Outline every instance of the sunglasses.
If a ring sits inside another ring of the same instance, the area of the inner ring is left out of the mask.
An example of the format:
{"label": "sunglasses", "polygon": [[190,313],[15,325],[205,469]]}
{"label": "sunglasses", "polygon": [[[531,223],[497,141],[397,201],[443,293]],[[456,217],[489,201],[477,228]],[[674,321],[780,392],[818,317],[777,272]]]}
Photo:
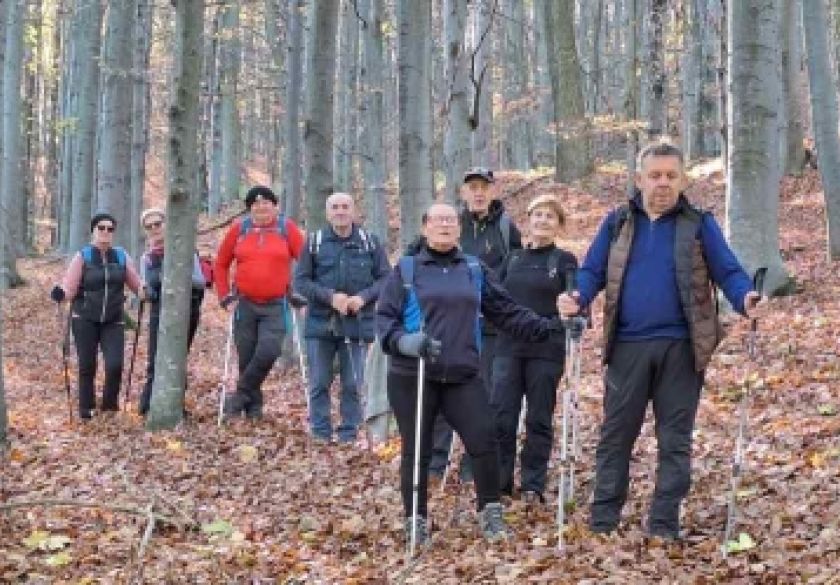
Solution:
{"label": "sunglasses", "polygon": [[112,233],[115,231],[115,227],[111,225],[99,224],[96,227],[97,230],[101,232],[106,232]]}
{"label": "sunglasses", "polygon": [[145,224],[144,227],[147,231],[148,230],[159,228],[163,225],[163,221],[155,221]]}

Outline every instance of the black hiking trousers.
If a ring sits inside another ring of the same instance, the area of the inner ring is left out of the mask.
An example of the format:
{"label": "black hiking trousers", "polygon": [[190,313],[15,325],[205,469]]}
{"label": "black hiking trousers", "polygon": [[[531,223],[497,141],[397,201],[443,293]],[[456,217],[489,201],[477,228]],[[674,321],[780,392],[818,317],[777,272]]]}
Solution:
{"label": "black hiking trousers", "polygon": [[689,491],[691,480],[691,457],[692,435],[704,374],[696,371],[691,341],[687,339],[662,339],[617,342],[610,357],[605,379],[604,416],[596,453],[596,477],[590,524],[595,532],[608,532],[617,527],[628,490],[630,457],[644,420],[648,402],[652,401],[658,450],[656,482],[647,528],[649,534],[669,538],[678,538],[680,504]]}
{"label": "black hiking trousers", "polygon": [[[478,375],[462,383],[444,383],[426,380],[424,386],[421,437],[421,446],[418,501],[418,515],[427,517],[427,493],[429,466],[432,444],[432,431],[437,413],[441,413],[460,436],[473,463],[478,510],[482,510],[486,504],[499,501],[499,473],[492,412],[482,378]],[[400,476],[401,493],[406,517],[411,515],[414,460],[417,393],[417,376],[401,374],[389,370],[387,382],[388,397],[396,419],[402,442]]]}
{"label": "black hiking trousers", "polygon": [[[146,381],[140,396],[138,409],[141,414],[146,414],[149,410],[155,373],[155,363],[158,341],[158,335],[160,320],[161,305],[160,301],[150,303]],[[204,295],[204,290],[193,290],[191,300],[188,333],[188,351],[189,351],[199,324],[200,310]]]}
{"label": "black hiking trousers", "polygon": [[[440,413],[436,418],[433,431],[433,442],[430,463],[430,472],[438,477],[442,477],[449,462],[449,458],[453,437],[453,428]],[[484,382],[485,390],[489,396],[493,387],[492,381],[496,334],[489,335],[482,334],[482,342],[480,356],[480,374]],[[473,477],[472,463],[468,454],[464,454],[461,460],[459,474],[462,481],[471,481]]]}
{"label": "black hiking trousers", "polygon": [[97,353],[101,349],[104,363],[105,379],[101,404],[101,409],[105,411],[119,411],[119,395],[124,359],[124,322],[121,317],[118,321],[102,323],[85,319],[79,316],[73,315],[71,324],[77,350],[79,382],[79,414],[82,419],[91,419],[91,413],[96,407],[94,384],[97,367]]}
{"label": "black hiking trousers", "polygon": [[511,356],[496,356],[494,363],[494,384],[491,403],[494,408],[497,438],[499,444],[500,488],[503,494],[513,495],[518,426],[524,397],[527,405],[525,421],[526,436],[520,456],[521,468],[521,492],[529,491],[542,495],[545,491],[549,460],[553,442],[553,430],[552,421],[556,403],[557,386],[563,372],[564,363],[559,361]]}

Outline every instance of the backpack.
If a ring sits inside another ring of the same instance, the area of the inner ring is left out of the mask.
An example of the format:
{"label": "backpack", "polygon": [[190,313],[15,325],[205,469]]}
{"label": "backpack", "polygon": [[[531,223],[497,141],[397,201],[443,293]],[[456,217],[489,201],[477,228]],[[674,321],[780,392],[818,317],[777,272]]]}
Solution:
{"label": "backpack", "polygon": [[[376,243],[375,236],[366,232],[362,227],[356,227],[362,243],[362,249],[366,252],[373,252],[376,248]],[[309,240],[309,251],[312,256],[316,256],[318,255],[323,237],[322,228],[313,233]]]}
{"label": "backpack", "polygon": [[[558,248],[556,248],[550,252],[547,265],[549,279],[556,279],[560,277],[560,264],[562,256],[562,251]],[[510,272],[512,267],[516,265],[521,259],[523,251],[521,250],[515,250],[510,253],[507,270]]]}
{"label": "backpack", "polygon": [[[93,245],[89,244],[81,248],[81,253],[85,267],[91,265],[93,261]],[[125,268],[127,254],[123,248],[115,246],[111,248],[115,251],[117,257],[118,263],[122,268]]]}
{"label": "backpack", "polygon": [[[424,326],[424,319],[418,298],[414,288],[415,256],[410,256],[402,256],[399,261],[399,265],[402,282],[405,293],[405,300],[403,310],[403,327],[408,334],[422,331]],[[477,257],[470,255],[465,255],[470,274],[470,278],[474,285],[480,306],[481,302],[484,277],[480,262]],[[481,315],[479,310],[476,315],[475,326],[476,343],[480,353],[481,347]]]}

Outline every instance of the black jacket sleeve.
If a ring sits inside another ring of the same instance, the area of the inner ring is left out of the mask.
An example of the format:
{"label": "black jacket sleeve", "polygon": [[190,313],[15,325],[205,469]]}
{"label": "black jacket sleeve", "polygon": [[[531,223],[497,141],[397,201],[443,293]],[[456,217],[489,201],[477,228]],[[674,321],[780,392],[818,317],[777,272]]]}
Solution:
{"label": "black jacket sleeve", "polygon": [[517,304],[499,282],[494,272],[482,265],[484,272],[484,279],[481,302],[482,315],[499,329],[518,340],[530,342],[541,342],[562,334],[562,328],[558,319],[547,319],[539,316],[532,310]]}

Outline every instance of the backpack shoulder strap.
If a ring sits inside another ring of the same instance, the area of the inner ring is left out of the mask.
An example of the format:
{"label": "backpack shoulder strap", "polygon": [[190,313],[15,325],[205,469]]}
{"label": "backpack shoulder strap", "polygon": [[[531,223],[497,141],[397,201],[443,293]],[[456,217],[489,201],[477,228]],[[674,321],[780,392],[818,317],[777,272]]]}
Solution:
{"label": "backpack shoulder strap", "polygon": [[117,257],[118,264],[123,268],[125,268],[127,255],[125,251],[122,247],[114,247],[113,249]]}
{"label": "backpack shoulder strap", "polygon": [[93,260],[93,246],[89,244],[83,246],[80,251],[85,265],[91,264]]}
{"label": "backpack shoulder strap", "polygon": [[241,221],[239,225],[239,229],[238,240],[241,241],[246,237],[252,226],[252,222],[250,216],[245,216]]}
{"label": "backpack shoulder strap", "polygon": [[374,236],[372,234],[368,234],[362,227],[358,227],[359,236],[362,242],[362,247],[365,252],[371,252],[375,250],[374,240]]}
{"label": "backpack shoulder strap", "polygon": [[415,333],[423,330],[424,323],[424,319],[418,298],[414,289],[414,277],[415,257],[406,255],[399,259],[399,268],[404,291],[403,312],[403,327],[407,333]]}
{"label": "backpack shoulder strap", "polygon": [[280,235],[285,239],[287,235],[287,220],[285,214],[281,212],[278,216],[277,221],[277,230]]}
{"label": "backpack shoulder strap", "polygon": [[503,212],[500,219],[499,227],[501,234],[503,242],[504,248],[504,253],[507,254],[510,250],[511,223],[511,219],[509,215],[505,212]]}
{"label": "backpack shoulder strap", "polygon": [[615,210],[614,222],[610,225],[610,242],[614,242],[617,238],[630,215],[630,209],[628,204],[623,204]]}
{"label": "backpack shoulder strap", "polygon": [[323,230],[319,229],[311,233],[309,241],[309,251],[311,256],[315,257],[319,252],[321,242],[322,238],[322,231]]}

